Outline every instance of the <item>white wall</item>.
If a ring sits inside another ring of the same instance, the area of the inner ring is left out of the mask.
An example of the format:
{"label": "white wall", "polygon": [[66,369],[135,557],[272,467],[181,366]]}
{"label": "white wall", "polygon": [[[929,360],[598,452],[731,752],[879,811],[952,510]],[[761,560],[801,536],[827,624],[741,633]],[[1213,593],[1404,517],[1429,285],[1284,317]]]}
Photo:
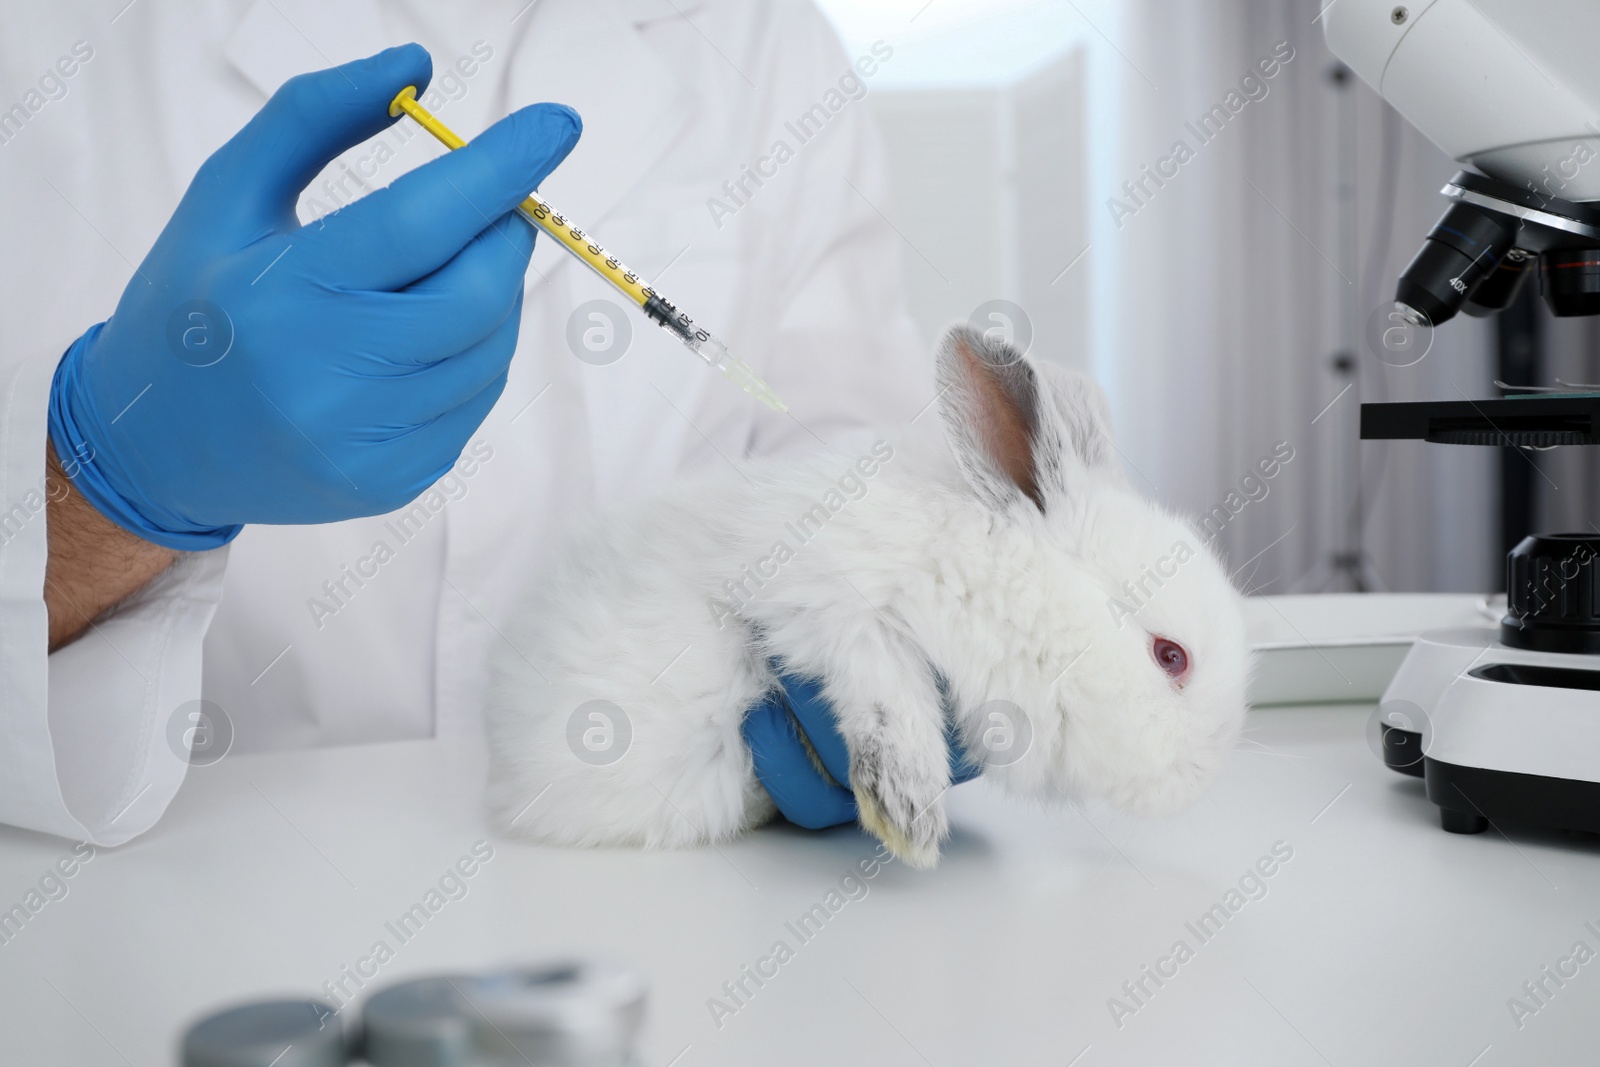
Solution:
{"label": "white wall", "polygon": [[1018,304],[1030,322],[1033,354],[1087,370],[1087,265],[1081,260],[1067,271],[1086,246],[1082,63],[1079,51],[1068,49],[1009,84],[960,88],[889,88],[869,97],[888,146],[896,225],[904,237],[902,253],[913,317],[928,344],[949,321],[967,319],[985,302],[999,298]]}

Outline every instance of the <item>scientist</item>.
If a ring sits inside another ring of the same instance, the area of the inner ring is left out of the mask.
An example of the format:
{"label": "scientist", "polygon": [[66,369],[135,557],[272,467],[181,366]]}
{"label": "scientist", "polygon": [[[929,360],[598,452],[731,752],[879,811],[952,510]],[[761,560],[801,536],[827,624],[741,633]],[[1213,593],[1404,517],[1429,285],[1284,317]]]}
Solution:
{"label": "scientist", "polygon": [[[0,40],[0,230],[7,309],[0,330],[0,822],[102,843],[120,844],[155,824],[182,781],[193,723],[231,731],[234,752],[477,733],[485,662],[520,585],[575,516],[746,454],[806,448],[875,423],[909,419],[934,396],[929,372],[903,307],[895,234],[879,212],[888,182],[860,97],[877,58],[846,56],[815,9],[796,0],[683,4],[583,0],[143,2],[26,6],[7,14]],[[771,414],[692,358],[509,210],[538,186],[726,338],[790,404],[793,418]],[[840,780],[847,772],[826,712],[802,684],[794,700],[757,707],[746,725],[760,773],[786,813],[810,826],[851,819],[849,793],[814,773],[795,732],[799,717]],[[825,126],[731,211],[719,191],[767,153],[785,119],[826,113]],[[408,83],[473,144],[449,155],[388,117],[387,102]]]}

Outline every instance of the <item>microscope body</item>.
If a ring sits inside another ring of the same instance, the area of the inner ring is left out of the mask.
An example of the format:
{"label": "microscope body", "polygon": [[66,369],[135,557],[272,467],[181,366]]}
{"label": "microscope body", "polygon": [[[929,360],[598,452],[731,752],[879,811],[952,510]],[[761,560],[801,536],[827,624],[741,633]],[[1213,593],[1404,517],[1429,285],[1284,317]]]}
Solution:
{"label": "microscope body", "polygon": [[1600,203],[1600,162],[1600,64],[1594,63],[1592,43],[1600,37],[1600,5],[1588,0],[1424,0],[1403,4],[1365,0],[1336,0],[1323,15],[1330,48],[1401,114],[1453,158],[1469,167],[1441,190],[1454,201],[1401,278],[1395,300],[1414,325],[1438,326],[1460,311],[1487,316],[1508,306],[1537,267],[1542,295],[1559,316],[1600,314]]}
{"label": "microscope body", "polygon": [[1595,62],[1595,42],[1600,39],[1600,5],[1585,0],[1338,0],[1323,15],[1329,48],[1402,115],[1454,159],[1508,185],[1570,201],[1600,200],[1600,164],[1600,137],[1600,65]]}
{"label": "microscope body", "polygon": [[[1450,203],[1397,283],[1394,311],[1414,328],[1434,328],[1461,312],[1483,317],[1507,308],[1537,269],[1542,296],[1556,316],[1600,315],[1600,66],[1592,54],[1600,33],[1600,3],[1595,0],[1334,0],[1322,14],[1329,48],[1403,116],[1465,168],[1440,190]],[[1528,537],[1512,550],[1507,561],[1507,612],[1499,627],[1421,634],[1388,688],[1373,721],[1386,765],[1421,779],[1446,831],[1475,834],[1497,820],[1600,834],[1600,597],[1600,531]],[[1600,389],[1565,386],[1495,399],[1361,405],[1361,437],[1532,449],[1600,443]]]}

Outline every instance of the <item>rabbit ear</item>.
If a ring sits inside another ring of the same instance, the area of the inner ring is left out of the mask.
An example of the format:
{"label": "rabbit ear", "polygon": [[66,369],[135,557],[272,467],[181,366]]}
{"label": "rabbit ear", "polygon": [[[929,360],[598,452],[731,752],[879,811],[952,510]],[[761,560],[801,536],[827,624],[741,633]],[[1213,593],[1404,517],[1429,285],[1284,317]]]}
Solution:
{"label": "rabbit ear", "polygon": [[1042,475],[1059,464],[1062,445],[1033,367],[1012,346],[987,338],[968,324],[958,324],[947,330],[936,353],[936,379],[939,390],[939,406],[948,443],[967,482],[986,504],[996,510],[1006,510],[1026,500],[1043,510],[1046,502]]}
{"label": "rabbit ear", "polygon": [[1040,363],[1035,369],[1051,395],[1069,447],[1083,465],[1091,470],[1123,480],[1123,474],[1114,445],[1109,400],[1099,385],[1089,376],[1048,363]]}
{"label": "rabbit ear", "polygon": [[940,393],[940,409],[948,442],[969,485],[994,510],[1005,510],[1027,500],[1044,512],[1070,499],[1086,472],[1121,478],[1110,433],[1109,405],[1101,389],[1088,377],[1050,364],[1033,365],[1013,347],[985,336],[965,323],[948,329],[936,354],[936,372]]}

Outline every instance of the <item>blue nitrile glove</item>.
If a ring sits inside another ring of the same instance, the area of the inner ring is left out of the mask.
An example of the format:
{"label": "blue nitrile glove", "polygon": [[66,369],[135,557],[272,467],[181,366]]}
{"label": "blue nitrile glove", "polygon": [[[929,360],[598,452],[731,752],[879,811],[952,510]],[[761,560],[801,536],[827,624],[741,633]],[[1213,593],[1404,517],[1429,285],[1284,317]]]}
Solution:
{"label": "blue nitrile glove", "polygon": [[[780,688],[749,710],[741,725],[743,737],[752,754],[755,773],[787,821],[808,829],[818,829],[855,822],[858,808],[849,788],[849,756],[832,708],[821,693],[821,684],[817,679],[782,673],[780,664],[772,664],[779,675]],[[952,721],[947,720],[946,734],[953,784],[960,784],[980,775],[983,767],[964,753]],[[828,772],[826,776],[818,772],[805,749],[802,732]]]}
{"label": "blue nitrile glove", "polygon": [[387,512],[409,502],[447,471],[502,391],[517,338],[524,279],[535,236],[530,223],[507,214],[563,159],[579,137],[580,121],[571,109],[548,103],[522,109],[491,127],[470,144],[303,228],[295,221],[296,196],[333,157],[390,126],[389,102],[406,85],[426,86],[432,63],[424,48],[408,44],[344,66],[291,78],[244,128],[204,163],[107,322],[89,329],[63,356],[52,388],[49,430],[59,456],[84,459],[74,483],[102,514],[149,541],[184,551],[226,544],[245,523],[309,524]]}

